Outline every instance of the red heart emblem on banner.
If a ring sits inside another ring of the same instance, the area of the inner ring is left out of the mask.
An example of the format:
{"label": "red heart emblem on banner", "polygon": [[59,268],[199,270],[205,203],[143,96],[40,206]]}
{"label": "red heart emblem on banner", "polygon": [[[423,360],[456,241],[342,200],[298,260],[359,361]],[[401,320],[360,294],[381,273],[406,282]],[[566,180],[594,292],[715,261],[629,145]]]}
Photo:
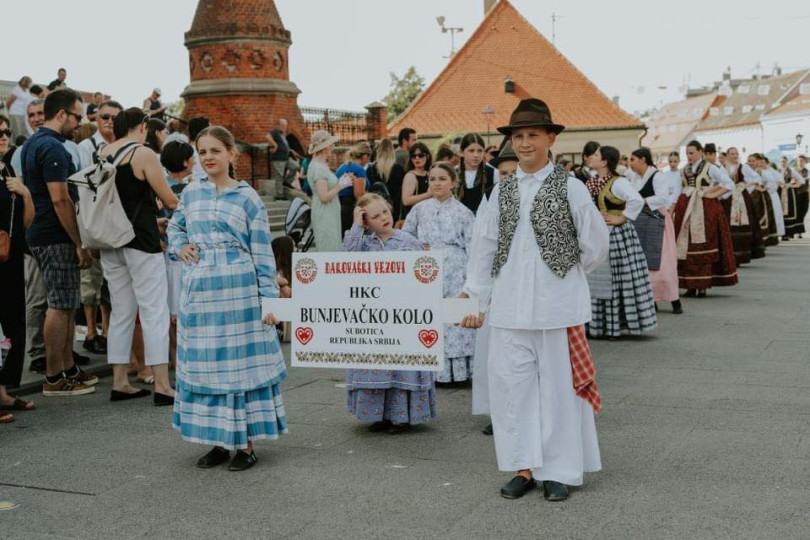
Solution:
{"label": "red heart emblem on banner", "polygon": [[435,330],[421,330],[418,334],[418,338],[421,343],[427,348],[431,348],[438,340],[438,332]]}
{"label": "red heart emblem on banner", "polygon": [[312,328],[306,327],[298,327],[295,332],[295,336],[302,345],[306,345],[314,337],[314,333]]}

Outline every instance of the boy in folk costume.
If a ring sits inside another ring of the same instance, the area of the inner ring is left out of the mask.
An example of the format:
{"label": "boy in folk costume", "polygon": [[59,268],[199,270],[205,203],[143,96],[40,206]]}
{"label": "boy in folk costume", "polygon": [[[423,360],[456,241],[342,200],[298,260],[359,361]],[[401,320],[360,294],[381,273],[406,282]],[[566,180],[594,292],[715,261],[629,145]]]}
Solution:
{"label": "boy in folk costume", "polygon": [[484,310],[491,328],[488,370],[491,412],[499,470],[518,472],[500,491],[505,498],[519,498],[541,482],[546,500],[565,500],[568,495],[567,485],[582,485],[584,472],[601,470],[594,416],[601,404],[595,384],[592,360],[581,326],[591,319],[590,294],[585,275],[608,256],[609,230],[584,185],[548,161],[548,153],[564,126],[553,123],[546,103],[536,99],[524,99],[510,117],[510,124],[497,129],[509,137],[520,162],[515,174],[500,181],[486,204],[484,220],[477,232],[464,294],[479,299],[482,313],[466,316],[460,325],[477,329],[484,323]]}

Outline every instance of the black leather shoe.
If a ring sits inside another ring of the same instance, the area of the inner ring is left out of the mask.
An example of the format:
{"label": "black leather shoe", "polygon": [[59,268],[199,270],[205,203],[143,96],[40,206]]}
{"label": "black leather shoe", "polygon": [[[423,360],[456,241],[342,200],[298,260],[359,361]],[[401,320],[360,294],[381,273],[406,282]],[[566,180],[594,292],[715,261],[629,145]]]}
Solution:
{"label": "black leather shoe", "polygon": [[155,392],[154,397],[154,406],[167,406],[174,405],[175,399],[173,396],[171,396],[157,392]]}
{"label": "black leather shoe", "polygon": [[393,425],[389,420],[384,420],[379,422],[375,422],[368,427],[368,431],[374,433],[387,431]]}
{"label": "black leather shoe", "polygon": [[151,391],[144,389],[140,389],[139,391],[132,393],[125,392],[114,390],[111,391],[110,397],[110,401],[122,401],[134,399],[147,396],[151,394]]}
{"label": "black leather shoe", "polygon": [[493,428],[492,424],[487,425],[482,432],[484,435],[491,436],[493,435]]}
{"label": "black leather shoe", "polygon": [[388,429],[388,433],[393,435],[405,433],[411,431],[412,427],[410,424],[400,424],[392,423]]}
{"label": "black leather shoe", "polygon": [[29,372],[34,372],[40,374],[46,374],[46,357],[40,357],[40,358],[36,358],[31,361],[29,368]]}
{"label": "black leather shoe", "polygon": [[198,459],[197,466],[201,468],[210,468],[215,467],[227,461],[230,456],[230,452],[220,447],[215,447],[205,455]]}
{"label": "black leather shoe", "polygon": [[677,301],[672,302],[672,313],[675,314],[683,314],[683,309],[680,300],[675,300]]}
{"label": "black leather shoe", "polygon": [[85,339],[83,343],[83,348],[87,351],[94,354],[106,354],[107,349],[98,338],[101,336],[97,336],[92,339]]}
{"label": "black leather shoe", "polygon": [[228,471],[243,471],[248,469],[255,465],[258,461],[254,451],[249,454],[246,451],[238,450],[228,467]]}
{"label": "black leather shoe", "polygon": [[543,481],[544,497],[547,501],[556,502],[563,501],[568,498],[568,490],[567,486],[561,483],[553,481]]}
{"label": "black leather shoe", "polygon": [[92,360],[90,358],[77,353],[73,350],[72,355],[74,363],[80,366],[84,366],[89,364]]}
{"label": "black leather shoe", "polygon": [[698,290],[697,295],[698,298],[705,298],[707,295],[707,293],[705,289],[700,289],[702,290]]}
{"label": "black leather shoe", "polygon": [[682,296],[687,297],[695,297],[697,294],[697,290],[695,289],[687,289],[686,293]]}
{"label": "black leather shoe", "polygon": [[517,475],[500,490],[502,497],[509,499],[518,499],[536,487],[536,483],[534,479],[528,479],[521,475]]}

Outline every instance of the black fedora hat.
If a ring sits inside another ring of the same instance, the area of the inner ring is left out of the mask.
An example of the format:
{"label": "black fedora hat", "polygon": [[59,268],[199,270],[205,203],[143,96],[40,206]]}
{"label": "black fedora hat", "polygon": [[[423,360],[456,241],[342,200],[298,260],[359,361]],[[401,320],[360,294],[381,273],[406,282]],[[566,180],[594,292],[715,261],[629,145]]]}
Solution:
{"label": "black fedora hat", "polygon": [[498,157],[492,160],[491,164],[496,167],[500,165],[501,163],[509,161],[520,161],[514,150],[511,142],[507,139],[504,144],[500,150]]}
{"label": "black fedora hat", "polygon": [[514,129],[525,127],[542,127],[551,132],[558,134],[566,128],[563,125],[555,124],[552,119],[550,110],[546,103],[541,100],[533,98],[530,98],[521,100],[517,107],[513,112],[510,118],[509,125],[496,128],[499,132],[509,137]]}

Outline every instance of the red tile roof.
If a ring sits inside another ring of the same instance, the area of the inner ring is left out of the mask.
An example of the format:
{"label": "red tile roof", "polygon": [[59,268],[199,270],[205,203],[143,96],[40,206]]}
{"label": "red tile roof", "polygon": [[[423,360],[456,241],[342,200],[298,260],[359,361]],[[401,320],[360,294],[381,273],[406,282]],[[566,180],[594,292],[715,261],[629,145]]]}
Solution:
{"label": "red tile roof", "polygon": [[[425,135],[442,135],[453,132],[466,131],[487,132],[487,118],[483,111],[488,106],[494,110],[489,123],[490,129],[508,123],[509,116],[522,98],[533,97],[542,99],[549,105],[554,121],[571,129],[640,128],[644,125],[636,118],[623,110],[604,94],[505,0],[500,0],[488,13],[481,24],[438,76],[389,127],[389,133],[396,134],[402,127],[410,127]],[[508,76],[515,81],[515,93],[505,93],[504,81]]]}
{"label": "red tile roof", "polygon": [[653,153],[667,152],[679,149],[682,142],[695,130],[702,120],[708,117],[710,107],[717,106],[724,98],[715,91],[700,96],[689,98],[662,106],[648,121],[649,130],[642,140],[642,144],[650,148]]}
{"label": "red tile roof", "polygon": [[[798,84],[806,82],[810,74],[810,70],[803,70],[766,78],[746,81],[737,86],[724,102],[719,106],[710,111],[709,116],[695,131],[720,130],[755,124],[759,124],[763,116],[779,107],[795,91]],[[731,89],[725,89],[725,93],[730,93]],[[721,87],[720,91],[721,95],[725,88]]]}

